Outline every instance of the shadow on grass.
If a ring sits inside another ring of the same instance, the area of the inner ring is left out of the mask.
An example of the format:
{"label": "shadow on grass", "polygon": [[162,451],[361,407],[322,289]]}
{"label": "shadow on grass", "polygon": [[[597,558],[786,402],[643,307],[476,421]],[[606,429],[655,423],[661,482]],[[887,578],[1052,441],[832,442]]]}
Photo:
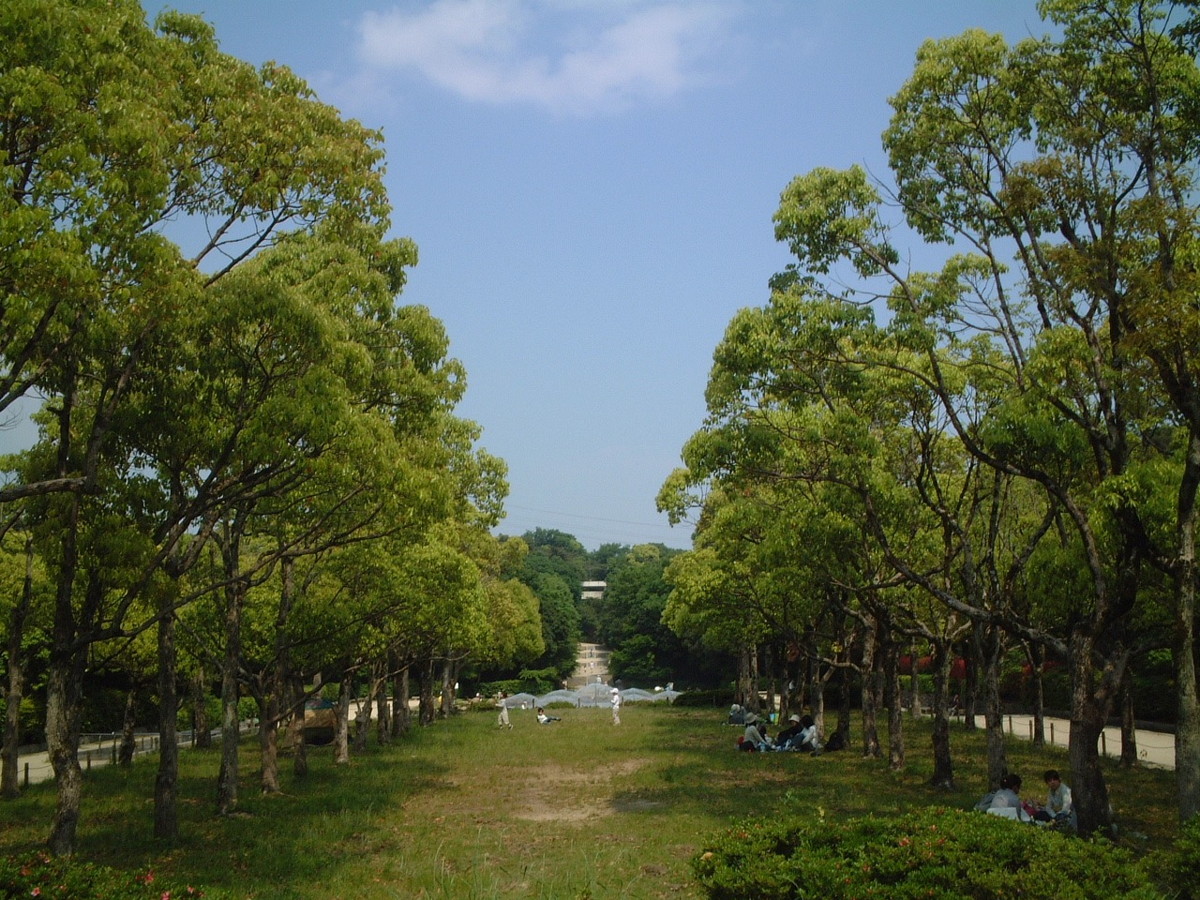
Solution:
{"label": "shadow on grass", "polygon": [[[340,767],[332,762],[332,748],[309,748],[309,775],[300,779],[290,775],[291,756],[280,759],[282,792],[276,795],[261,794],[256,742],[250,741],[241,748],[238,807],[230,816],[216,815],[216,778],[220,761],[219,751],[188,750],[181,754],[178,796],[179,840],[169,845],[153,837],[153,798],[157,761],[146,756],[129,768],[105,767],[86,773],[76,857],[126,870],[152,869],[171,878],[248,896],[289,897],[286,885],[326,883],[354,852],[360,852],[365,828],[376,812],[402,806],[410,798],[443,790],[448,766],[404,743],[372,749]],[[18,855],[42,849],[51,826],[56,797],[52,782],[32,787],[6,807],[11,822],[0,829],[4,855]]]}

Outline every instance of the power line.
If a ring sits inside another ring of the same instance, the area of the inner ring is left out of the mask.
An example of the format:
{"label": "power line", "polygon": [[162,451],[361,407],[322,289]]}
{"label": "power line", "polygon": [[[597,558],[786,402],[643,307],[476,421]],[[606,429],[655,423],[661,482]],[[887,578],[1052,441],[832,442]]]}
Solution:
{"label": "power line", "polygon": [[642,527],[661,528],[671,528],[670,524],[663,522],[655,523],[639,522],[627,520],[605,518],[601,517],[528,507],[513,504],[505,506],[508,508],[548,515],[561,516],[565,517],[617,524],[622,524]]}

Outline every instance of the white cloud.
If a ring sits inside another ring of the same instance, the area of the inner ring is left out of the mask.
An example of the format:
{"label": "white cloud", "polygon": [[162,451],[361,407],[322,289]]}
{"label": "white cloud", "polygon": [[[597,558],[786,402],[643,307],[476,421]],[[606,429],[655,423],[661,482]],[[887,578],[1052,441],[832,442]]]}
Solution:
{"label": "white cloud", "polygon": [[714,72],[713,58],[734,8],[728,0],[671,2],[540,2],[536,0],[435,0],[415,12],[396,9],[365,14],[360,26],[360,57],[375,74],[398,70],[414,70],[437,85],[470,100],[495,104],[529,103],[560,111],[579,113],[624,107],[640,101],[668,98],[704,82]]}

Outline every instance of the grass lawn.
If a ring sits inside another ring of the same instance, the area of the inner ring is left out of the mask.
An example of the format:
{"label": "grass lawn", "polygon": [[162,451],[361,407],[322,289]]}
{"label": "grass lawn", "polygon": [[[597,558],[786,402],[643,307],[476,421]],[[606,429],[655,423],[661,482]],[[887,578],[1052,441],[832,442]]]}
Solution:
{"label": "grass lawn", "polygon": [[[613,727],[608,709],[555,709],[564,721],[540,727],[530,711],[512,711],[512,730],[497,730],[493,710],[469,712],[411,734],[393,746],[372,748],[345,767],[333,766],[330,748],[310,748],[310,776],[296,781],[283,761],[284,794],[264,798],[258,793],[255,743],[243,745],[240,810],[224,819],[214,814],[218,752],[184,752],[180,778],[181,842],[162,847],[151,837],[154,759],[140,761],[127,771],[106,767],[87,773],[77,856],[122,869],[150,870],[173,880],[248,898],[555,898],[693,898],[701,896],[691,876],[690,861],[714,832],[743,817],[888,816],[923,806],[970,807],[984,790],[985,754],[981,732],[953,731],[957,791],[940,793],[924,785],[931,772],[929,722],[905,720],[908,768],[892,774],[885,761],[861,759],[856,750],[823,755],[734,753],[738,730],[723,725],[726,709],[671,708],[660,704],[629,704],[622,709],[622,726]],[[1123,842],[1137,850],[1159,845],[1175,835],[1174,773],[1150,769],[1120,770],[1114,763],[1106,772]],[[0,855],[22,853],[43,846],[54,811],[54,786],[47,783],[0,807]],[[1068,769],[1065,751],[1013,739],[1007,746],[1011,769],[1023,775],[1029,799],[1042,793],[1040,773],[1048,768]]]}

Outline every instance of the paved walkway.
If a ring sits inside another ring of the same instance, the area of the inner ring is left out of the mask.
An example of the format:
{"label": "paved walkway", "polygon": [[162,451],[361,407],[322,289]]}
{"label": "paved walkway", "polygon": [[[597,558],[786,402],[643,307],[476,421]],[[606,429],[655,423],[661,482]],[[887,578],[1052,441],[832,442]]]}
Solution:
{"label": "paved walkway", "polygon": [[[121,738],[120,734],[110,735],[88,735],[81,742],[79,750],[80,764],[85,773],[92,768],[115,763]],[[22,787],[55,778],[47,751],[32,751],[19,754],[18,782]],[[137,734],[135,756],[141,756],[147,753],[157,753],[159,743],[158,734]],[[192,746],[191,731],[179,733],[180,748]],[[213,731],[214,741],[220,741],[220,729]],[[247,732],[248,726],[243,722],[243,733]]]}
{"label": "paved walkway", "polygon": [[[1175,769],[1175,736],[1170,733],[1139,729],[1135,733],[1139,763],[1147,765]],[[1044,735],[1047,743],[1064,747],[1069,744],[1070,721],[1058,718],[1044,718]],[[1004,716],[1004,729],[1007,734],[1031,740],[1033,736],[1033,716],[1013,714]],[[1102,755],[1115,758],[1120,758],[1122,746],[1121,728],[1114,726],[1106,727],[1101,736],[1100,747]],[[978,720],[982,726],[982,717]]]}

